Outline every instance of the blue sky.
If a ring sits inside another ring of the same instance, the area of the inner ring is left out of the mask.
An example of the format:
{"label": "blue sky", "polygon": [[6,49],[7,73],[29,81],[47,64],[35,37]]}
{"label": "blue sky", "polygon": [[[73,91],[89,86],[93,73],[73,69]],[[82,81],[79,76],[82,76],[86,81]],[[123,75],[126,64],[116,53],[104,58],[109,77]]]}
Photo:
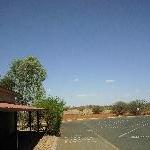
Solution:
{"label": "blue sky", "polygon": [[46,69],[48,74],[46,81],[44,83],[48,93],[52,95],[56,95],[64,98],[68,105],[104,104],[111,104],[119,100],[128,101],[137,98],[149,98],[150,92],[150,0],[120,0],[43,0],[32,0],[28,1],[24,0],[0,0],[0,74],[4,75],[8,69],[12,59],[16,58],[20,58],[31,55],[38,57],[41,62]]}

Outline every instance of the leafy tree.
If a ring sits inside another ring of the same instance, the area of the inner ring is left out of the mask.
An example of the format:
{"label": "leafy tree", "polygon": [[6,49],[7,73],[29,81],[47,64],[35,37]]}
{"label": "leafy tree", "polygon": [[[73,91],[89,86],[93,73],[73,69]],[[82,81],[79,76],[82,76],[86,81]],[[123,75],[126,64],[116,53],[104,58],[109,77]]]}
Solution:
{"label": "leafy tree", "polygon": [[10,90],[13,90],[14,85],[15,85],[11,78],[9,76],[5,76],[5,77],[0,79],[0,84],[1,86],[6,88]]}
{"label": "leafy tree", "polygon": [[141,113],[144,109],[146,102],[145,100],[141,100],[137,99],[138,100],[131,101],[128,106],[129,112],[134,115],[140,115]]}
{"label": "leafy tree", "polygon": [[31,102],[36,99],[40,99],[43,95],[44,93],[44,89],[42,83],[45,80],[46,76],[46,72],[45,70],[38,59],[35,57],[30,56],[22,59],[17,59],[11,62],[10,70],[7,73],[0,81],[0,85],[12,90],[13,91],[20,94],[17,97],[17,101],[23,100],[20,102],[24,103],[28,103]]}
{"label": "leafy tree", "polygon": [[125,102],[119,101],[115,103],[112,107],[112,112],[117,115],[122,115],[126,112],[127,108],[127,104]]}
{"label": "leafy tree", "polygon": [[43,117],[47,125],[47,129],[48,133],[56,135],[59,135],[60,133],[60,128],[62,121],[63,114],[65,107],[64,108],[65,104],[64,102],[61,98],[57,97],[54,97],[50,96],[47,98],[35,101],[34,105],[37,107],[40,107],[45,108],[45,113],[44,111]]}

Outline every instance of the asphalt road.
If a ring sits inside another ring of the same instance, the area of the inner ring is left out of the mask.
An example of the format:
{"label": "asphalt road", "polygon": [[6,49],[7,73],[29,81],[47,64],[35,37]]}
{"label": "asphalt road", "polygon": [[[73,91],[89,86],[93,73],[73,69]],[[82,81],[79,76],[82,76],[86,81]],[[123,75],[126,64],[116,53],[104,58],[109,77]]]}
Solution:
{"label": "asphalt road", "polygon": [[150,150],[150,117],[134,117],[132,118],[125,118],[109,119],[99,120],[79,121],[69,122],[63,123],[62,128],[62,135],[59,139],[58,141],[57,150],[114,150],[118,149],[123,150]]}
{"label": "asphalt road", "polygon": [[64,123],[62,127],[63,132],[61,137],[58,141],[57,148],[57,150],[117,150],[117,148],[110,143],[105,139],[103,138],[95,132],[90,128],[86,125],[89,123],[81,121],[78,121],[74,122]]}

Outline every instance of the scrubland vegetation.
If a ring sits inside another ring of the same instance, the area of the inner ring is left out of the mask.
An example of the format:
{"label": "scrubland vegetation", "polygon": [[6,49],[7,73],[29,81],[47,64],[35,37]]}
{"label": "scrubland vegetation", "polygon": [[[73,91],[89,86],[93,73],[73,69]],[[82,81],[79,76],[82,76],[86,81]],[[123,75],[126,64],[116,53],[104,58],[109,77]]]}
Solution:
{"label": "scrubland vegetation", "polygon": [[113,105],[111,107],[113,113],[117,115],[149,115],[150,113],[150,103],[145,100],[142,100],[138,99],[127,103],[122,101],[117,102]]}
{"label": "scrubland vegetation", "polygon": [[145,100],[137,99],[129,102],[122,101],[118,101],[115,103],[111,105],[104,106],[96,105],[91,105],[75,107],[67,107],[65,108],[66,112],[68,110],[78,110],[82,116],[85,113],[83,113],[85,109],[90,109],[92,113],[93,114],[97,114],[101,115],[102,114],[107,113],[117,116],[125,115],[123,116],[132,115],[149,115],[150,113],[150,103]]}

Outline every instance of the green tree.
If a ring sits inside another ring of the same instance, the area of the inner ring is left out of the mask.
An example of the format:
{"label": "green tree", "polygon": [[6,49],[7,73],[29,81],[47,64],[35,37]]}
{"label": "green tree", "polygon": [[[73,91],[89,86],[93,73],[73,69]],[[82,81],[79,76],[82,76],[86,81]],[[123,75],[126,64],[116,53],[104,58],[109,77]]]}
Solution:
{"label": "green tree", "polygon": [[145,107],[146,103],[146,101],[145,100],[141,100],[137,99],[138,100],[131,101],[128,105],[129,112],[133,115],[140,115],[143,111]]}
{"label": "green tree", "polygon": [[56,135],[59,135],[60,133],[60,128],[62,121],[63,113],[65,108],[65,104],[63,100],[61,98],[57,97],[54,97],[51,96],[47,97],[47,98],[35,101],[34,105],[35,105],[36,107],[45,108],[45,112],[43,113],[43,117],[47,125],[47,129],[48,133]]}
{"label": "green tree", "polygon": [[127,108],[127,104],[125,102],[119,101],[115,103],[112,107],[112,112],[117,115],[122,115],[126,112]]}
{"label": "green tree", "polygon": [[16,100],[26,104],[27,103],[32,102],[37,99],[40,99],[44,94],[44,89],[42,83],[45,80],[46,76],[46,72],[45,70],[38,59],[35,57],[30,56],[22,59],[17,59],[11,62],[10,70],[7,73],[0,81],[0,85],[12,90],[13,91],[17,93],[19,93]]}
{"label": "green tree", "polygon": [[6,76],[3,77],[5,78],[1,78],[0,81],[0,86],[4,87],[12,91],[14,86],[15,86],[15,84],[10,77],[6,75]]}

